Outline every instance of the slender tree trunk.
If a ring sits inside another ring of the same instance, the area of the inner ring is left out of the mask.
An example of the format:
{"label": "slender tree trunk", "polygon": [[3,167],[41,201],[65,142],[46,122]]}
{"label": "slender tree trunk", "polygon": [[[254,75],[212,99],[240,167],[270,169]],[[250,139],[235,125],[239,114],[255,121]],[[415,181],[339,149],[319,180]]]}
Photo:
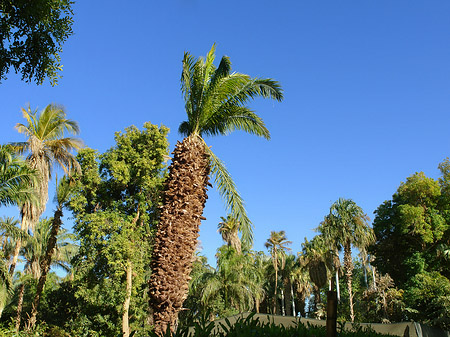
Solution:
{"label": "slender tree trunk", "polygon": [[292,308],[292,316],[296,317],[297,316],[296,313],[295,300],[293,288],[292,282],[290,282],[290,286],[291,300],[292,304],[291,302]]}
{"label": "slender tree trunk", "polygon": [[181,309],[183,303],[187,296],[191,270],[198,238],[200,222],[205,219],[202,215],[207,196],[207,190],[209,171],[209,157],[206,151],[204,142],[196,135],[192,135],[177,143],[173,153],[174,157],[169,169],[163,205],[155,239],[154,247],[151,265],[152,275],[149,284],[150,306],[152,310],[156,334],[162,335],[170,324],[172,331],[177,323],[178,313]]}
{"label": "slender tree trunk", "polygon": [[22,283],[19,289],[18,303],[17,308],[16,315],[16,319],[15,330],[18,331],[19,331],[21,322],[21,318],[23,306],[23,300],[25,288],[25,283]]}
{"label": "slender tree trunk", "polygon": [[282,316],[285,316],[286,315],[285,310],[285,302],[284,289],[281,289],[281,302]]}
{"label": "slender tree trunk", "polygon": [[44,258],[41,263],[40,268],[41,273],[39,279],[36,292],[32,306],[31,316],[30,317],[27,325],[27,329],[31,329],[35,325],[38,311],[38,308],[47,277],[52,261],[52,257],[56,248],[57,237],[59,229],[61,225],[62,210],[58,208],[55,212],[50,233]]}
{"label": "slender tree trunk", "polygon": [[340,293],[339,276],[339,272],[340,271],[336,270],[335,279],[336,277],[336,285],[337,299],[339,303],[340,301]]}
{"label": "slender tree trunk", "polygon": [[130,260],[127,261],[126,278],[126,296],[123,304],[122,313],[123,311],[122,320],[122,326],[123,336],[125,337],[129,337],[130,333],[129,324],[129,310],[131,298],[132,288],[132,264]]}
{"label": "slender tree trunk", "polygon": [[347,284],[349,297],[350,315],[351,322],[353,323],[355,318],[354,313],[353,299],[352,284],[352,278],[353,264],[351,254],[351,247],[349,242],[347,242],[344,248],[344,265],[346,272]]}
{"label": "slender tree trunk", "polygon": [[21,246],[21,240],[19,239],[17,239],[14,250],[12,262],[11,261],[9,272],[10,275],[13,276],[18,259]]}
{"label": "slender tree trunk", "polygon": [[277,268],[275,268],[275,288],[274,295],[273,310],[273,314],[277,315],[277,295],[278,277]]}

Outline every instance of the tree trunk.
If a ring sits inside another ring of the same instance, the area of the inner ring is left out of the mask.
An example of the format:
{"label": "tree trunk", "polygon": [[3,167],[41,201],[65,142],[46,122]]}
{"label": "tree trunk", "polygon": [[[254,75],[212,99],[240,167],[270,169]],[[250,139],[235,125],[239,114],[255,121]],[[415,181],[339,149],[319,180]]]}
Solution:
{"label": "tree trunk", "polygon": [[129,337],[130,335],[129,322],[129,310],[131,298],[132,288],[132,264],[130,260],[127,261],[126,278],[126,296],[123,304],[122,313],[123,311],[122,320],[122,326],[123,336],[125,337]]}
{"label": "tree trunk", "polygon": [[284,290],[282,287],[281,292],[281,302],[282,316],[285,316],[286,315],[285,310],[285,301]]}
{"label": "tree trunk", "polygon": [[41,271],[34,300],[32,304],[32,309],[30,318],[27,325],[27,329],[31,329],[35,325],[41,296],[43,291],[46,280],[52,261],[52,257],[56,248],[57,237],[59,229],[62,223],[61,218],[63,214],[61,209],[57,209],[55,212],[49,237],[48,241],[45,255],[40,265],[40,271]]}
{"label": "tree trunk", "polygon": [[199,234],[199,228],[205,203],[207,198],[207,188],[209,176],[209,157],[206,151],[204,142],[196,135],[191,135],[175,146],[173,161],[170,167],[166,185],[164,201],[155,239],[153,255],[151,265],[152,273],[149,285],[150,306],[153,312],[155,331],[160,335],[166,331],[168,326],[173,330],[177,322],[178,313],[181,309],[182,305],[188,294],[188,286],[192,264]]}
{"label": "tree trunk", "polygon": [[17,239],[13,255],[12,263],[11,261],[9,272],[10,276],[13,276],[18,259],[20,251],[21,245],[21,240],[19,239]]}
{"label": "tree trunk", "polygon": [[19,289],[18,303],[17,307],[16,318],[15,330],[18,331],[19,331],[21,322],[21,318],[23,306],[23,300],[25,288],[25,283],[22,283]]}
{"label": "tree trunk", "polygon": [[339,272],[340,271],[336,270],[335,279],[336,277],[336,287],[337,297],[337,301],[340,302],[340,293],[339,276]]}
{"label": "tree trunk", "polygon": [[273,314],[276,315],[277,313],[277,295],[278,277],[277,268],[275,268],[275,286],[274,293],[273,310]]}
{"label": "tree trunk", "polygon": [[295,300],[293,288],[292,282],[288,282],[290,283],[290,289],[292,310],[292,316],[296,317],[297,315],[296,316]]}
{"label": "tree trunk", "polygon": [[349,242],[348,241],[345,245],[344,250],[344,265],[346,272],[347,284],[349,297],[350,315],[351,322],[353,323],[355,318],[354,313],[353,301],[352,284],[352,278],[353,264],[351,254],[351,247]]}

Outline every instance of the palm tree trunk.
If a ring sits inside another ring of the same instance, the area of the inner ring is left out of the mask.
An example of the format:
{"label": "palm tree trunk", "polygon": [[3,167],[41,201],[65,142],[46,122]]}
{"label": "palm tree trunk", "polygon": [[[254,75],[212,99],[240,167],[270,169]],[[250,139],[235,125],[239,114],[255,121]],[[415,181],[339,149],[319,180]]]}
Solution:
{"label": "palm tree trunk", "polygon": [[16,318],[15,330],[18,331],[19,331],[21,322],[21,318],[23,306],[23,300],[25,288],[25,283],[22,283],[19,289],[18,303],[17,307]]}
{"label": "palm tree trunk", "polygon": [[282,316],[285,316],[286,315],[285,310],[285,301],[284,290],[282,287],[281,292],[281,302]]}
{"label": "palm tree trunk", "polygon": [[131,298],[132,288],[132,264],[130,260],[127,261],[126,278],[126,296],[123,304],[122,313],[123,311],[122,320],[122,326],[123,336],[125,337],[129,337],[130,333],[129,324],[129,310]]}
{"label": "palm tree trunk", "polygon": [[292,282],[290,282],[290,288],[291,298],[292,304],[291,302],[292,308],[292,316],[296,317],[297,315],[296,313],[295,300],[293,288]]}
{"label": "palm tree trunk", "polygon": [[178,314],[187,295],[191,269],[198,238],[201,220],[205,219],[202,215],[207,196],[207,188],[209,176],[209,157],[206,151],[204,142],[198,136],[194,134],[177,143],[176,147],[173,153],[174,157],[169,169],[169,175],[167,179],[164,201],[155,240],[151,268],[153,272],[149,284],[150,306],[152,310],[156,333],[160,335],[166,331],[168,326],[173,330],[177,321]]}
{"label": "palm tree trunk", "polygon": [[274,292],[273,309],[273,314],[277,315],[277,293],[278,281],[278,277],[277,268],[275,268],[275,288]]}
{"label": "palm tree trunk", "polygon": [[351,322],[353,323],[355,318],[354,313],[353,303],[352,282],[352,276],[353,266],[351,254],[351,247],[349,242],[348,241],[345,245],[344,250],[344,267],[346,271],[347,284],[349,297],[350,315]]}
{"label": "palm tree trunk", "polygon": [[12,277],[13,276],[18,259],[20,251],[21,245],[21,240],[19,239],[17,239],[13,255],[13,257],[12,261],[10,265],[9,273]]}
{"label": "palm tree trunk", "polygon": [[336,287],[337,297],[337,301],[340,302],[340,292],[339,277],[339,273],[337,269],[335,274],[336,282]]}
{"label": "palm tree trunk", "polygon": [[31,329],[35,325],[41,296],[43,291],[47,276],[51,265],[52,259],[53,254],[56,247],[57,237],[59,229],[62,223],[61,218],[63,214],[61,209],[57,209],[55,212],[50,233],[44,258],[41,263],[40,267],[41,273],[38,283],[35,296],[32,305],[32,309],[30,318],[27,325],[27,329]]}

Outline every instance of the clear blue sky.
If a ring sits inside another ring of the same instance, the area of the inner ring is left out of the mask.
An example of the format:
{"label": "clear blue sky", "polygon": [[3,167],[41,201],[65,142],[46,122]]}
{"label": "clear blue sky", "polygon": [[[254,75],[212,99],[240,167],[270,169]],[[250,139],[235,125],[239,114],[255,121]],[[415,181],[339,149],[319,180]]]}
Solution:
{"label": "clear blue sky", "polygon": [[[331,204],[340,197],[353,198],[372,219],[374,210],[394,193],[399,183],[418,170],[436,179],[439,175],[437,165],[450,154],[450,4],[449,0],[433,1],[370,0],[338,1],[220,1],[205,0],[137,1],[113,1],[76,1],[74,35],[66,43],[62,54],[63,76],[57,87],[22,83],[19,76],[11,74],[0,86],[0,143],[24,140],[14,129],[15,123],[23,121],[19,108],[29,105],[41,108],[52,102],[63,104],[67,109],[69,118],[79,121],[82,138],[87,146],[104,151],[114,144],[113,133],[131,125],[141,127],[145,121],[168,126],[171,130],[169,138],[171,149],[180,137],[177,133],[178,124],[186,118],[179,82],[183,52],[189,51],[196,56],[205,55],[213,43],[217,42],[217,59],[226,54],[231,58],[234,70],[257,77],[269,77],[281,81],[286,99],[281,103],[260,99],[249,105],[264,119],[272,135],[271,142],[241,133],[206,140],[213,150],[227,165],[246,203],[249,215],[254,224],[255,249],[262,250],[271,230],[285,230],[294,252],[298,251],[305,236],[312,238],[314,229],[327,213]],[[226,213],[217,192],[211,190],[200,237],[204,253],[213,265],[215,251],[222,244],[216,225]],[[2,207],[0,213],[15,213]],[[49,212],[55,207],[49,203]]]}

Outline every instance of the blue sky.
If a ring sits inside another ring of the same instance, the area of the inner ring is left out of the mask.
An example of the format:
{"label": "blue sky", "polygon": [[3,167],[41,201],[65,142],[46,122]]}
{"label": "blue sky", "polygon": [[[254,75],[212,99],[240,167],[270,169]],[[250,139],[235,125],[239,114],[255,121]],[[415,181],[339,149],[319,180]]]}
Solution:
{"label": "blue sky", "polygon": [[[389,1],[385,0],[343,1],[235,1],[191,0],[126,2],[112,1],[77,1],[74,7],[74,35],[66,42],[62,55],[64,70],[58,86],[28,84],[12,73],[0,86],[0,143],[24,140],[14,129],[15,123],[23,121],[20,109],[28,105],[41,108],[52,102],[65,105],[69,118],[79,121],[82,138],[87,146],[104,151],[114,144],[114,132],[131,125],[141,127],[145,121],[169,126],[171,152],[178,139],[177,128],[185,116],[179,81],[183,54],[186,50],[197,56],[205,55],[213,43],[217,44],[217,63],[222,55],[230,56],[234,70],[256,77],[269,77],[278,80],[284,88],[285,100],[281,103],[259,99],[249,105],[265,120],[272,136],[271,141],[240,133],[206,140],[216,154],[225,162],[245,201],[249,215],[254,224],[255,249],[261,250],[271,231],[285,230],[294,252],[300,251],[304,237],[314,237],[313,230],[328,212],[330,205],[340,197],[351,198],[372,218],[374,210],[394,193],[399,183],[418,170],[436,179],[439,175],[437,165],[450,154],[450,1]],[[200,238],[204,253],[214,264],[214,253],[222,243],[216,225],[226,213],[217,192],[211,189]],[[17,211],[1,208],[0,212],[13,216]],[[54,207],[48,204],[48,216]]]}

